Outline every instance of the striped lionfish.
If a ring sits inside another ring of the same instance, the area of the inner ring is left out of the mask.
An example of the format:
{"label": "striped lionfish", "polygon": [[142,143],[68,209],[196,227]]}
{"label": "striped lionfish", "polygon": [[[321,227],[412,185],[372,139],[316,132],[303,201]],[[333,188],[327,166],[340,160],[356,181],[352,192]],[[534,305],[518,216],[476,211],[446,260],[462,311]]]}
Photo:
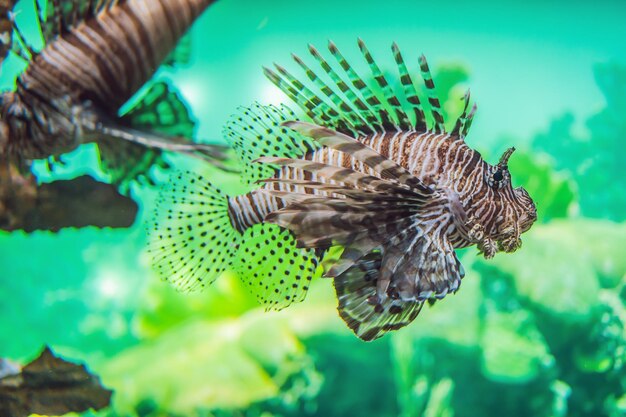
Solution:
{"label": "striped lionfish", "polygon": [[120,117],[120,108],[150,79],[161,63],[167,59],[192,23],[215,0],[49,0],[46,8],[35,2],[45,44],[40,52],[34,51],[14,24],[13,47],[29,64],[26,70],[18,79],[15,91],[0,94],[0,161],[18,161],[53,157],[72,150],[82,143],[97,142],[103,168],[112,175],[114,183],[124,183],[130,180],[145,178],[146,171],[153,165],[167,166],[161,158],[161,151],[177,151],[208,159],[217,164],[225,158],[221,147],[191,143],[187,138],[192,134],[194,124],[178,94],[164,82],[155,82],[134,108]]}
{"label": "striped lionfish", "polygon": [[272,308],[281,308],[303,298],[320,256],[333,246],[344,248],[339,258],[330,261],[323,275],[334,278],[339,314],[359,338],[370,341],[412,322],[426,302],[431,303],[457,291],[465,272],[453,250],[476,244],[487,259],[499,251],[512,252],[521,247],[520,235],[531,227],[536,218],[535,204],[523,188],[513,188],[507,163],[514,149],[507,150],[495,166],[488,163],[464,142],[477,107],[469,107],[469,91],[464,98],[464,109],[450,130],[445,129],[443,115],[426,59],[422,55],[419,64],[425,88],[418,91],[396,44],[391,47],[400,76],[398,85],[391,85],[362,41],[358,44],[371,73],[370,81],[361,77],[331,41],[329,51],[336,63],[330,62],[313,46],[308,49],[321,71],[315,71],[297,56],[293,57],[309,80],[295,78],[281,66],[265,70],[265,75],[302,109],[311,122],[300,121],[287,107],[257,105],[243,109],[228,122],[225,133],[243,162],[249,184],[262,183],[262,187],[245,195],[227,197],[201,178],[189,173],[180,175],[163,196],[163,201],[174,204],[165,210],[165,218],[154,225],[152,249],[155,267],[164,277],[188,289],[208,284],[224,269],[231,266],[260,294],[258,298]]}

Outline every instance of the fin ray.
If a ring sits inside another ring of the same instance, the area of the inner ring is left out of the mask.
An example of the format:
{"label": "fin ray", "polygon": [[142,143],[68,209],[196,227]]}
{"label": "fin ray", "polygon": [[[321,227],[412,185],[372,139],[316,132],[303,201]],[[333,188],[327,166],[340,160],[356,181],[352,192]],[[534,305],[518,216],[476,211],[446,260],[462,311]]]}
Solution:
{"label": "fin ray", "polygon": [[172,283],[182,291],[192,291],[210,284],[229,267],[242,236],[232,227],[228,215],[228,201],[225,195],[201,176],[188,172],[180,172],[168,183],[160,194],[152,225],[149,231],[149,252],[152,256],[153,269],[164,279]]}
{"label": "fin ray", "polygon": [[[265,306],[267,310],[280,310],[294,303],[300,302],[304,299],[309,288],[317,266],[317,260],[314,250],[298,248],[292,234],[287,230],[282,229],[275,225],[263,223],[247,229],[242,238],[243,242],[234,261],[234,268],[242,280],[256,296],[258,301]],[[272,262],[267,261],[271,258]]]}
{"label": "fin ray", "polygon": [[[414,130],[420,132],[433,131],[437,133],[446,133],[440,99],[436,94],[434,82],[427,62],[423,54],[419,59],[419,71],[425,88],[419,92],[396,43],[392,44],[392,51],[397,69],[398,79],[388,78],[370,52],[363,41],[359,39],[358,45],[369,71],[369,77],[365,78],[359,76],[350,62],[346,60],[334,43],[329,41],[328,50],[340,68],[336,70],[313,45],[309,45],[309,53],[319,65],[318,73],[309,66],[298,55],[291,55],[295,62],[305,74],[302,80],[292,75],[283,67],[276,65],[274,70],[265,69],[266,76],[280,89],[304,110],[307,115],[315,123],[356,137],[376,133],[401,130]],[[462,120],[459,128],[466,134],[470,124]],[[322,81],[321,76],[324,72],[330,79],[329,83]],[[471,122],[471,116],[465,112],[463,118]],[[424,110],[426,101],[428,112]]]}
{"label": "fin ray", "polygon": [[274,176],[275,168],[265,164],[254,163],[255,160],[263,156],[270,157],[294,158],[299,157],[319,147],[315,141],[283,126],[284,121],[296,119],[296,115],[286,106],[263,106],[257,103],[249,107],[243,107],[229,119],[223,131],[224,136],[235,151],[243,169],[242,179],[246,185],[255,185],[258,181]]}

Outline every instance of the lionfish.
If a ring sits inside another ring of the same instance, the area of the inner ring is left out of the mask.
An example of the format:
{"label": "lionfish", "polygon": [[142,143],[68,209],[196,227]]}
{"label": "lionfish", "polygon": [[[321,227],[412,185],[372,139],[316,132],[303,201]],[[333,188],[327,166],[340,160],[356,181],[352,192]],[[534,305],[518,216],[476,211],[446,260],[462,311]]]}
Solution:
{"label": "lionfish", "polygon": [[361,40],[359,46],[372,77],[362,78],[331,41],[329,51],[336,63],[329,62],[315,47],[308,47],[313,59],[322,70],[315,71],[297,56],[292,56],[308,79],[297,79],[281,66],[265,70],[265,75],[302,109],[310,121],[301,121],[286,107],[256,105],[243,109],[229,121],[224,131],[242,160],[247,182],[263,186],[244,195],[228,197],[202,178],[190,173],[180,174],[163,195],[162,219],[155,222],[151,246],[154,266],[162,276],[188,290],[212,282],[226,268],[234,268],[270,308],[281,308],[303,299],[320,258],[331,247],[344,248],[337,259],[324,260],[324,276],[333,278],[340,316],[360,339],[370,341],[413,321],[427,301],[431,303],[457,291],[465,272],[454,251],[475,244],[487,259],[499,251],[512,252],[521,247],[520,235],[531,227],[536,218],[535,204],[523,188],[513,188],[507,163],[514,149],[507,150],[495,166],[488,163],[464,142],[477,107],[469,107],[469,91],[464,98],[464,110],[448,131],[425,56],[418,60],[424,88],[418,90],[396,43],[391,46],[399,74],[399,84],[391,84]]}
{"label": "lionfish", "polygon": [[30,64],[18,79],[15,91],[0,94],[0,161],[8,162],[50,158],[72,150],[82,143],[97,142],[102,167],[111,174],[114,183],[124,183],[137,179],[151,179],[145,175],[152,165],[168,166],[162,158],[162,151],[176,151],[207,159],[219,166],[225,158],[223,147],[194,143],[189,140],[195,124],[178,94],[164,81],[152,82],[131,110],[122,115],[120,110],[171,55],[178,42],[195,20],[215,0],[49,0],[46,8],[34,2],[45,44],[41,51],[35,51],[25,40],[18,27],[14,25],[13,48]]}

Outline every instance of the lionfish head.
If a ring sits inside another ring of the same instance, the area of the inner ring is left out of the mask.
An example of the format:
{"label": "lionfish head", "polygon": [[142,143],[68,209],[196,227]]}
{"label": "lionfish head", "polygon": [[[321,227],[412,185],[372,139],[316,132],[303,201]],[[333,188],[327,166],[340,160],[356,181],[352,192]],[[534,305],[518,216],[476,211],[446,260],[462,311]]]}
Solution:
{"label": "lionfish head", "polygon": [[498,243],[499,249],[509,253],[518,249],[521,245],[520,235],[528,230],[537,219],[536,207],[531,197],[523,187],[512,188],[511,177],[508,167],[508,160],[516,148],[510,148],[505,151],[497,165],[491,167],[486,178],[488,185],[494,190],[498,207],[497,215],[492,236]]}

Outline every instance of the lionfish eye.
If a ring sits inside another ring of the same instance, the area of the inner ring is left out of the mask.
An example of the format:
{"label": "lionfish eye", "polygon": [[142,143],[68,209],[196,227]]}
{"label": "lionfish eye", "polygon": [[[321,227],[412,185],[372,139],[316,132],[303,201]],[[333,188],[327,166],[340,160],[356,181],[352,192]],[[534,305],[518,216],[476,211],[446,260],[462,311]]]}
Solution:
{"label": "lionfish eye", "polygon": [[494,181],[498,182],[502,180],[503,179],[503,175],[502,170],[499,169],[494,173],[493,177]]}

